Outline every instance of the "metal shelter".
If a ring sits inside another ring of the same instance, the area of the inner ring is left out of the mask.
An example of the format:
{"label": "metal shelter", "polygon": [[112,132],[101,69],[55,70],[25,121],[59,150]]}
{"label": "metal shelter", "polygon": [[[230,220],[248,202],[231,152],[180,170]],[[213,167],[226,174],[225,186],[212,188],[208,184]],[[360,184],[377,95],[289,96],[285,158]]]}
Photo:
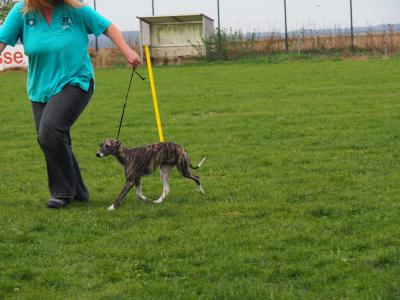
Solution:
{"label": "metal shelter", "polygon": [[142,62],[143,60],[143,46],[149,46],[152,60],[157,64],[164,64],[179,63],[184,60],[194,59],[206,56],[206,48],[203,42],[214,33],[214,20],[203,14],[191,14],[189,15],[159,16],[137,17],[140,22],[140,37]]}

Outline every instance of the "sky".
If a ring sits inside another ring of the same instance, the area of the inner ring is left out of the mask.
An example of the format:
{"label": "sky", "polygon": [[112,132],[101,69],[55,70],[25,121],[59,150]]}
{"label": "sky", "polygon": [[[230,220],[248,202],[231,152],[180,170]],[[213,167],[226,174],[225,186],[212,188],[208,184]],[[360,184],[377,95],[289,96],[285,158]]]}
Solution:
{"label": "sky", "polygon": [[[220,0],[220,12],[221,28],[227,29],[240,30],[244,32],[279,31],[284,31],[284,0]],[[304,27],[308,29],[331,28],[345,28],[350,26],[350,0],[286,0],[287,8],[288,30],[296,30]],[[139,23],[136,16],[152,16],[152,0],[96,0],[97,10],[109,19],[122,30],[139,30]],[[367,26],[400,23],[400,0],[353,0],[353,17],[355,26]],[[202,13],[215,20],[215,26],[217,26],[217,0],[154,0],[155,15],[174,15],[181,14]],[[86,3],[93,6],[94,0],[85,0]]]}

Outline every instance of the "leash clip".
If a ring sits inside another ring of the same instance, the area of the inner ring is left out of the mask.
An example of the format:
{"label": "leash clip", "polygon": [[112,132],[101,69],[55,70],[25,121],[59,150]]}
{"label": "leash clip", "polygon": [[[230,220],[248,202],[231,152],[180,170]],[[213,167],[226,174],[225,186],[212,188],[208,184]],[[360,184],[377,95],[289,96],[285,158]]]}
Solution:
{"label": "leash clip", "polygon": [[135,71],[137,70],[134,71],[143,81],[146,80],[146,77],[144,77],[140,74],[137,72]]}

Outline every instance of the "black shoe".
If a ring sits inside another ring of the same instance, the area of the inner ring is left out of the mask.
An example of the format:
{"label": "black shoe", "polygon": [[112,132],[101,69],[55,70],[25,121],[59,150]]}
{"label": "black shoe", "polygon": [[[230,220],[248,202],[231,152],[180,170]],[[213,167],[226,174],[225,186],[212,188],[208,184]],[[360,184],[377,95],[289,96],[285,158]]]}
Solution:
{"label": "black shoe", "polygon": [[48,208],[52,208],[56,209],[61,208],[65,208],[70,202],[70,200],[66,198],[57,198],[53,197],[49,199],[47,206]]}

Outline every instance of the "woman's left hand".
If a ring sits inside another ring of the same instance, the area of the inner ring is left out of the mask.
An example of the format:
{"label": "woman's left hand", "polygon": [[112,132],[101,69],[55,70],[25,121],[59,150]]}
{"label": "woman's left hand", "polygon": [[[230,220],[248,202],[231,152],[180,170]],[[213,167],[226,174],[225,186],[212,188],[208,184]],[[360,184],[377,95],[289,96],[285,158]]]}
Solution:
{"label": "woman's left hand", "polygon": [[139,67],[141,63],[141,59],[137,52],[129,48],[129,50],[128,48],[125,54],[124,52],[124,57],[128,64],[135,68]]}

